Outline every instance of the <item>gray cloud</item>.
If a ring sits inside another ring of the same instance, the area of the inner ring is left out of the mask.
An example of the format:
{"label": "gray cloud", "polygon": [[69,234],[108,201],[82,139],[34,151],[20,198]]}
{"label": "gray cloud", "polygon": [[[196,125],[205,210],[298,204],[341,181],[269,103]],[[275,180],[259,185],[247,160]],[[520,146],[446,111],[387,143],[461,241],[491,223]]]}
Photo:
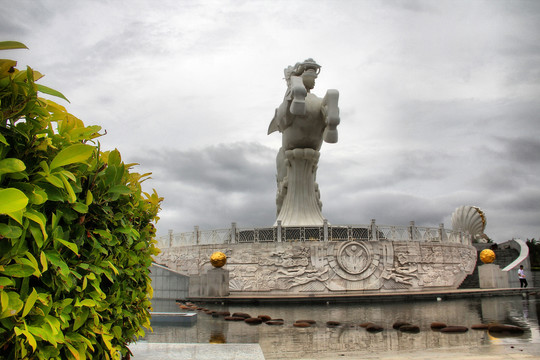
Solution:
{"label": "gray cloud", "polygon": [[374,217],[378,223],[405,225],[413,219],[419,225],[450,225],[450,216],[456,207],[469,204],[482,207],[488,217],[488,234],[499,241],[514,237],[540,237],[539,181],[540,47],[537,40],[540,29],[540,6],[537,1],[435,1],[349,2],[332,3],[304,1],[287,2],[187,1],[113,1],[21,0],[0,12],[0,29],[6,38],[27,43],[31,51],[6,51],[1,57],[17,59],[21,68],[28,64],[47,75],[42,83],[61,91],[73,102],[67,109],[89,124],[99,124],[109,133],[100,140],[104,149],[119,148],[126,162],[139,162],[141,172],[153,171],[152,179],[144,183],[165,198],[157,233],[190,231],[195,224],[207,229],[226,227],[234,220],[241,226],[269,226],[275,221],[275,155],[280,145],[279,134],[266,135],[267,126],[284,93],[283,67],[312,56],[323,65],[314,93],[322,97],[327,88],[340,89],[341,126],[339,143],[323,145],[318,175],[325,216],[334,224],[367,223]]}

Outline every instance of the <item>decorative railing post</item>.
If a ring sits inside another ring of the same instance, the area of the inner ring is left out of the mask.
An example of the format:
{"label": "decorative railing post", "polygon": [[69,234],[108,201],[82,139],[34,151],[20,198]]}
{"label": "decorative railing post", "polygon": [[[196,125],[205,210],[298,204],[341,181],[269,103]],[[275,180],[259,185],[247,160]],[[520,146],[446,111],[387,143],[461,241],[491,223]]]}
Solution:
{"label": "decorative railing post", "polygon": [[373,241],[377,241],[378,239],[378,232],[376,223],[376,219],[371,219],[371,226],[370,224],[371,231],[371,235],[370,240]]}
{"label": "decorative railing post", "polygon": [[439,241],[442,242],[444,241],[444,237],[445,233],[444,228],[444,223],[440,223],[439,226]]}
{"label": "decorative railing post", "polygon": [[281,220],[277,220],[277,240],[278,242],[282,242],[282,224]]}
{"label": "decorative railing post", "polygon": [[236,243],[236,238],[237,224],[236,222],[232,222],[231,224],[231,228],[230,241],[232,243]]}
{"label": "decorative railing post", "polygon": [[327,219],[323,219],[323,241],[328,241],[328,221]]}
{"label": "decorative railing post", "polygon": [[414,221],[410,221],[409,232],[409,239],[411,240],[415,240],[416,236],[416,232],[415,223]]}
{"label": "decorative railing post", "polygon": [[194,226],[194,231],[196,243],[196,245],[199,245],[199,226]]}
{"label": "decorative railing post", "polygon": [[172,247],[173,237],[173,230],[171,229],[168,230],[169,240],[169,248]]}

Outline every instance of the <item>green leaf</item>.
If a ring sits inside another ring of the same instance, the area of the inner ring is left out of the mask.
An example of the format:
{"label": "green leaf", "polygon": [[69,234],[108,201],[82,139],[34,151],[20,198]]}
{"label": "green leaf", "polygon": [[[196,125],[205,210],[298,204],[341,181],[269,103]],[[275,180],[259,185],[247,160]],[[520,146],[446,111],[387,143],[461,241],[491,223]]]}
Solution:
{"label": "green leaf", "polygon": [[47,94],[61,98],[65,100],[69,103],[69,101],[62,93],[58,91],[48,87],[41,84],[35,84],[37,85],[37,89],[41,92]]}
{"label": "green leaf", "polygon": [[32,194],[30,194],[29,200],[32,204],[39,205],[40,205],[44,203],[48,200],[48,197],[46,191],[36,186],[36,188]]}
{"label": "green leaf", "polygon": [[121,157],[120,152],[116,149],[112,151],[111,151],[108,156],[108,162],[109,166],[119,166],[121,162]]}
{"label": "green leaf", "polygon": [[93,146],[84,144],[75,144],[66,148],[59,152],[53,160],[50,165],[50,169],[52,170],[58,167],[63,166],[74,163],[83,162],[89,158],[93,153],[95,149]]}
{"label": "green leaf", "polygon": [[29,209],[31,210],[27,210],[24,214],[24,216],[31,220],[35,222],[40,226],[44,239],[45,240],[47,240],[48,236],[46,230],[46,219],[44,215],[43,214],[36,211]]}
{"label": "green leaf", "polygon": [[23,213],[24,213],[23,209],[20,210],[8,213],[6,214],[9,216],[20,224],[22,225],[23,219]]}
{"label": "green leaf", "polygon": [[14,286],[15,284],[14,280],[10,278],[6,277],[0,277],[0,290],[1,288],[1,287]]}
{"label": "green leaf", "polygon": [[7,140],[5,138],[1,133],[0,136],[0,143],[2,143],[6,145],[10,145],[7,143]]}
{"label": "green leaf", "polygon": [[18,159],[14,158],[5,158],[7,159],[0,160],[0,175],[3,174],[19,172],[24,171],[26,168],[24,162]]}
{"label": "green leaf", "polygon": [[8,238],[12,239],[19,238],[22,234],[22,230],[21,228],[17,226],[13,226],[5,224],[0,223],[0,235],[6,238]]}
{"label": "green leaf", "polygon": [[28,49],[25,44],[15,41],[1,41],[0,44],[0,50],[20,49]]}
{"label": "green leaf", "polygon": [[4,270],[0,272],[4,275],[15,277],[27,277],[33,274],[35,270],[32,266],[23,264],[11,264],[13,265],[8,265],[4,267]]}
{"label": "green leaf", "polygon": [[6,189],[0,189],[0,214],[7,214],[15,212],[24,209],[28,203],[28,199],[26,195],[21,191],[15,188],[8,188]]}
{"label": "green leaf", "polygon": [[58,188],[64,188],[64,186],[60,174],[53,174],[45,176],[45,180],[47,181],[51,184]]}
{"label": "green leaf", "polygon": [[75,321],[74,319],[73,329],[74,331],[81,327],[86,321],[91,310],[87,307],[83,307],[77,311],[77,315],[75,315]]}
{"label": "green leaf", "polygon": [[33,307],[38,296],[37,292],[34,288],[30,295],[28,297],[24,306],[22,317],[25,317]]}
{"label": "green leaf", "polygon": [[73,205],[73,209],[79,213],[86,214],[88,211],[88,206],[85,204],[79,202],[75,202]]}
{"label": "green leaf", "polygon": [[123,195],[130,194],[132,191],[128,186],[124,185],[116,185],[112,187],[111,187],[108,192],[110,193]]}
{"label": "green leaf", "polygon": [[46,250],[45,253],[48,261],[53,265],[59,268],[60,268],[60,273],[66,277],[70,274],[69,268],[65,262],[62,259],[58,253],[58,252],[51,250]]}
{"label": "green leaf", "polygon": [[9,300],[8,302],[8,306],[0,315],[0,319],[13,316],[17,314],[23,307],[24,303],[20,300],[20,297],[18,293],[12,292],[7,292]]}
{"label": "green leaf", "polygon": [[62,174],[58,174],[62,180],[64,187],[68,193],[68,202],[70,203],[74,203],[76,200],[76,196],[72,187],[67,178]]}
{"label": "green leaf", "polygon": [[70,249],[72,251],[77,255],[79,255],[78,252],[78,248],[76,244],[72,243],[62,239],[58,238],[54,239]]}
{"label": "green leaf", "polygon": [[42,248],[44,240],[43,235],[40,228],[34,224],[31,224],[28,229],[32,235],[39,249]]}

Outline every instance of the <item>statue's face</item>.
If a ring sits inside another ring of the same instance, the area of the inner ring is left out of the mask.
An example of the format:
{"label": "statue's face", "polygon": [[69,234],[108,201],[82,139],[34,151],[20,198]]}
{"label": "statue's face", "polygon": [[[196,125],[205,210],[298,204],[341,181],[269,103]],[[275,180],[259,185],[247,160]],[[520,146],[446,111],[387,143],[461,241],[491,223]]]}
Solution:
{"label": "statue's face", "polygon": [[307,69],[302,73],[302,77],[304,85],[307,89],[313,89],[315,84],[315,80],[317,77],[316,71],[313,69]]}

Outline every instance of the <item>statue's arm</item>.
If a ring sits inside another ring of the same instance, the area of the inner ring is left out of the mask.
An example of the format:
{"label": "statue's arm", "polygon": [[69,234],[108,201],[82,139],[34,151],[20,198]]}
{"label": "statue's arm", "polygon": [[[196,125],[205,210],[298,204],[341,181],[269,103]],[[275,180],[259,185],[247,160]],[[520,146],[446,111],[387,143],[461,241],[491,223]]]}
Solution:
{"label": "statue's arm", "polygon": [[332,89],[327,91],[326,95],[323,99],[321,111],[326,123],[326,126],[323,137],[324,141],[331,143],[336,143],[338,140],[338,136],[337,127],[340,122],[338,102],[339,98],[339,93],[336,89]]}
{"label": "statue's arm", "polygon": [[300,76],[290,76],[290,85],[286,99],[287,100],[291,101],[289,109],[290,113],[294,115],[305,115],[306,111],[305,104],[305,99],[307,95],[307,91]]}

